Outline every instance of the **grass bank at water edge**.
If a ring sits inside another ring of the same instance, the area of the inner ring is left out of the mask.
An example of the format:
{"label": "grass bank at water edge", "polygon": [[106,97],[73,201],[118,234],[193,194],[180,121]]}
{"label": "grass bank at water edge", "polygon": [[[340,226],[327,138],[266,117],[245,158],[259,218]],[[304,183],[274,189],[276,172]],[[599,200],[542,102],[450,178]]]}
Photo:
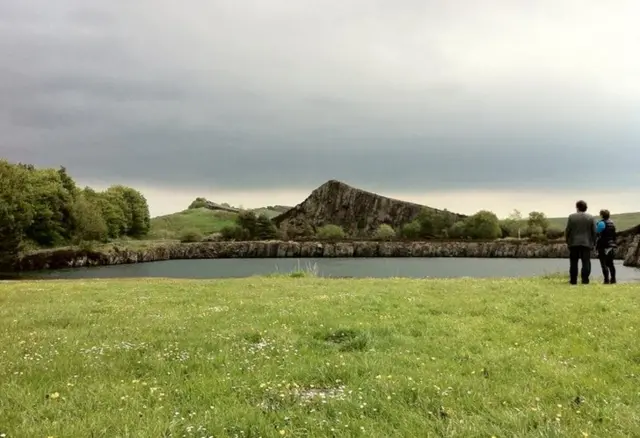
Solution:
{"label": "grass bank at water edge", "polygon": [[640,436],[640,347],[638,343],[639,287],[631,285],[571,287],[556,278],[520,280],[337,280],[278,277],[206,281],[172,280],[121,280],[0,282],[0,432],[7,437],[406,437],[609,437]]}

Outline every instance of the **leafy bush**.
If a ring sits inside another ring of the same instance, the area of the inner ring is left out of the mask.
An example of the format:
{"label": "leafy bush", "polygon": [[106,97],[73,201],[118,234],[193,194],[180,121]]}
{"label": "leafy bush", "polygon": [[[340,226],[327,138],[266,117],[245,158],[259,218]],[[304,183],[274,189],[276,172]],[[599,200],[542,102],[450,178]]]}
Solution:
{"label": "leafy bush", "polygon": [[277,238],[277,231],[278,231],[276,227],[269,217],[262,213],[257,219],[256,226],[256,238],[260,240],[271,240]]}
{"label": "leafy bush", "polygon": [[527,228],[526,233],[528,240],[535,242],[544,242],[548,240],[548,239],[543,229],[540,225],[532,225]]}
{"label": "leafy bush", "polygon": [[197,229],[193,228],[192,229],[184,230],[180,235],[180,241],[184,243],[188,243],[199,242],[203,240],[203,235],[201,231]]}
{"label": "leafy bush", "polygon": [[531,236],[538,235],[543,235],[545,234],[544,230],[541,226],[537,225],[531,225],[527,227],[526,232],[526,236],[530,238]]}
{"label": "leafy bush", "polygon": [[207,206],[207,202],[206,198],[198,197],[189,205],[188,209],[192,209],[203,208]]}
{"label": "leafy bush", "polygon": [[247,230],[249,240],[257,237],[258,233],[258,218],[254,211],[243,211],[238,214],[236,221],[237,225],[246,230]]}
{"label": "leafy bush", "polygon": [[319,228],[316,234],[316,237],[322,240],[328,240],[335,241],[340,240],[345,238],[345,233],[343,229],[337,225],[329,224]]}
{"label": "leafy bush", "polygon": [[286,240],[292,239],[307,238],[314,236],[314,231],[310,224],[306,223],[298,225],[283,225],[280,230],[281,239]]}
{"label": "leafy bush", "polygon": [[103,217],[97,204],[91,201],[81,194],[77,198],[72,209],[71,216],[74,222],[75,228],[73,235],[73,241],[77,243],[85,241],[105,241],[108,236],[108,228],[106,222]]}
{"label": "leafy bush", "polygon": [[549,221],[544,213],[540,212],[533,211],[529,213],[529,217],[527,223],[528,228],[536,227],[540,227],[543,233],[549,228]]}
{"label": "leafy bush", "polygon": [[562,229],[555,227],[549,227],[546,231],[546,237],[551,240],[555,240],[560,239],[564,237],[564,232]]}
{"label": "leafy bush", "polygon": [[419,238],[421,234],[421,225],[417,220],[412,222],[405,224],[401,226],[398,232],[399,237],[403,239],[413,240]]}
{"label": "leafy bush", "polygon": [[439,237],[446,236],[448,228],[449,228],[454,224],[456,217],[455,215],[447,211],[439,211],[425,207],[416,219],[420,226],[420,233],[421,237]]}
{"label": "leafy bush", "polygon": [[238,224],[234,224],[223,227],[220,231],[221,238],[225,240],[229,240],[242,241],[249,240],[250,238],[249,232]]}
{"label": "leafy bush", "polygon": [[465,235],[473,239],[496,239],[502,236],[502,231],[500,227],[500,223],[497,217],[492,211],[482,210],[465,219]]}
{"label": "leafy bush", "polygon": [[448,232],[448,236],[455,239],[458,239],[467,237],[467,234],[466,225],[465,221],[457,221],[459,222],[455,222],[449,229]]}
{"label": "leafy bush", "polygon": [[374,234],[374,239],[379,240],[383,240],[388,241],[394,238],[396,234],[392,226],[385,224],[381,224],[376,230]]}
{"label": "leafy bush", "polygon": [[503,223],[505,222],[501,223],[500,222],[501,236],[503,238],[514,237],[513,234],[513,230],[509,223]]}
{"label": "leafy bush", "polygon": [[548,241],[549,240],[545,234],[541,233],[534,233],[536,234],[532,234],[529,236],[529,240],[532,242],[536,242],[543,243]]}

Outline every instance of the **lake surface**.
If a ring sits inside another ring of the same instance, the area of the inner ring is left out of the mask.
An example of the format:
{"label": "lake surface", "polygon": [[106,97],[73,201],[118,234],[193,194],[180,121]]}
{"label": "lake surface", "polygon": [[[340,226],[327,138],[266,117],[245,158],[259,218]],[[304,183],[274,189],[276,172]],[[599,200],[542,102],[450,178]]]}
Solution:
{"label": "lake surface", "polygon": [[[410,277],[414,278],[437,277],[442,278],[465,277],[527,277],[562,272],[568,273],[569,259],[520,259],[498,258],[359,258],[257,259],[244,259],[175,260],[147,263],[26,273],[24,277],[75,279],[98,278],[130,278],[153,277],[188,278],[200,279],[245,277],[275,273],[288,273],[298,269],[313,269],[322,277]],[[619,282],[640,282],[640,269],[621,266],[623,261],[616,261]],[[595,281],[602,277],[598,260],[592,260],[592,277]]]}

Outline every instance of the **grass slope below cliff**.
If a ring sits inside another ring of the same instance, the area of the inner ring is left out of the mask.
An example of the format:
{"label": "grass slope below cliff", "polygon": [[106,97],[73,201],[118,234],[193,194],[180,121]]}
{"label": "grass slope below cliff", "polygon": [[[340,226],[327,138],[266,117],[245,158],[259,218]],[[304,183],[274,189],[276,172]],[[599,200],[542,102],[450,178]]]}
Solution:
{"label": "grass slope below cliff", "polygon": [[10,437],[204,436],[381,437],[431,436],[452,437],[593,437],[638,436],[640,432],[640,349],[638,345],[640,300],[634,285],[571,287],[555,279],[500,280],[338,280],[274,277],[207,281],[173,280],[44,281],[0,283],[0,433]]}

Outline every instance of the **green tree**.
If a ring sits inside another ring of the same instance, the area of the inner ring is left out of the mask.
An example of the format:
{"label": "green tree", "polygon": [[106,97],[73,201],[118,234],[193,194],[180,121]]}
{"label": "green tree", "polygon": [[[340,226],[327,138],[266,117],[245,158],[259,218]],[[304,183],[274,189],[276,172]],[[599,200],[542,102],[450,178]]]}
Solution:
{"label": "green tree", "polygon": [[4,160],[0,160],[0,271],[10,271],[21,249],[25,235],[25,230],[31,225],[33,218],[33,208],[30,202],[32,187],[24,182],[28,180],[30,171],[23,166],[14,165]]}
{"label": "green tree", "polygon": [[502,233],[500,226],[499,220],[493,212],[485,210],[482,210],[465,219],[465,227],[466,235],[474,239],[495,239],[500,237]]}
{"label": "green tree", "polygon": [[6,268],[13,266],[17,256],[22,249],[33,245],[49,247],[73,242],[86,243],[105,240],[109,237],[119,237],[125,234],[135,237],[140,237],[146,234],[150,227],[150,219],[147,201],[141,193],[129,187],[123,186],[114,186],[103,192],[97,192],[89,188],[79,190],[76,184],[64,167],[37,169],[32,165],[20,163],[12,164],[5,160],[0,160],[0,263]]}
{"label": "green tree", "polygon": [[102,214],[100,207],[96,201],[97,198],[91,199],[81,193],[75,200],[71,214],[74,225],[73,241],[77,243],[93,241],[104,241],[108,238],[109,232],[106,222]]}
{"label": "green tree", "polygon": [[529,240],[537,242],[542,242],[547,240],[547,238],[543,229],[540,225],[532,225],[527,228],[527,232]]}
{"label": "green tree", "polygon": [[269,218],[266,214],[262,214],[257,217],[256,223],[256,238],[260,240],[274,240],[277,236],[277,229],[273,222]]}
{"label": "green tree", "polygon": [[563,237],[564,235],[564,230],[560,228],[554,227],[549,227],[546,231],[545,233],[548,239],[553,240],[559,239]]}
{"label": "green tree", "polygon": [[430,208],[424,208],[416,219],[420,225],[421,229],[420,233],[422,237],[441,237],[446,235],[448,228],[452,226],[455,221],[455,215],[446,210],[442,211],[438,211]]}
{"label": "green tree", "polygon": [[248,231],[237,224],[231,224],[233,225],[228,225],[224,227],[220,230],[220,234],[223,240],[229,240],[242,241],[249,240],[250,238]]}
{"label": "green tree", "polygon": [[26,237],[39,245],[49,247],[61,244],[70,238],[73,231],[73,225],[71,219],[74,199],[72,194],[64,186],[59,172],[53,169],[35,169],[27,171],[27,178],[22,182],[31,187],[30,196],[30,202],[33,208],[33,220],[25,232]]}
{"label": "green tree", "polygon": [[304,222],[300,224],[282,224],[280,230],[283,240],[292,239],[308,238],[314,236],[315,233],[313,228],[308,222]]}
{"label": "green tree", "polygon": [[503,227],[506,231],[506,234],[510,237],[514,237],[521,238],[521,234],[523,230],[523,218],[520,210],[514,209],[507,219],[501,222]]}
{"label": "green tree", "polygon": [[[549,227],[549,221],[544,213],[540,212],[533,211],[529,213],[527,225],[530,230],[536,227],[540,227],[544,234]],[[530,233],[531,235],[531,230]]]}
{"label": "green tree", "polygon": [[250,239],[256,239],[258,232],[258,218],[254,211],[241,211],[236,218],[236,223],[243,229],[247,230],[247,233]]}
{"label": "green tree", "polygon": [[98,199],[97,203],[100,207],[103,216],[107,225],[110,238],[118,238],[128,233],[128,225],[130,221],[126,211],[126,204],[120,192],[112,190],[108,190],[103,192],[97,192],[96,195]]}
{"label": "green tree", "polygon": [[105,194],[108,200],[118,207],[122,212],[122,216],[117,215],[124,218],[124,229],[121,233],[136,238],[145,236],[150,231],[150,217],[148,204],[146,198],[138,191],[132,188],[121,185],[117,185],[108,188]]}
{"label": "green tree", "polygon": [[464,221],[458,221],[451,226],[448,231],[448,236],[455,239],[459,239],[467,237],[467,223]]}
{"label": "green tree", "polygon": [[207,200],[202,197],[198,197],[189,205],[188,209],[192,209],[203,208],[207,206]]}
{"label": "green tree", "polygon": [[322,240],[326,240],[335,241],[341,240],[345,238],[345,232],[340,226],[332,224],[328,224],[321,227],[317,230],[316,237]]}
{"label": "green tree", "polygon": [[391,225],[387,224],[381,224],[376,230],[374,234],[374,239],[379,240],[388,241],[393,239],[396,235],[396,233]]}
{"label": "green tree", "polygon": [[416,220],[412,221],[412,222],[405,224],[401,226],[398,232],[399,237],[403,239],[412,240],[418,239],[421,234],[421,227],[420,223]]}
{"label": "green tree", "polygon": [[190,228],[192,229],[183,230],[180,235],[180,241],[183,243],[190,243],[199,242],[203,240],[203,233],[196,228]]}
{"label": "green tree", "polygon": [[129,236],[139,238],[148,234],[151,226],[151,221],[148,203],[145,197],[141,192],[130,187],[124,187],[124,191],[123,195],[132,213],[132,221],[129,228]]}

